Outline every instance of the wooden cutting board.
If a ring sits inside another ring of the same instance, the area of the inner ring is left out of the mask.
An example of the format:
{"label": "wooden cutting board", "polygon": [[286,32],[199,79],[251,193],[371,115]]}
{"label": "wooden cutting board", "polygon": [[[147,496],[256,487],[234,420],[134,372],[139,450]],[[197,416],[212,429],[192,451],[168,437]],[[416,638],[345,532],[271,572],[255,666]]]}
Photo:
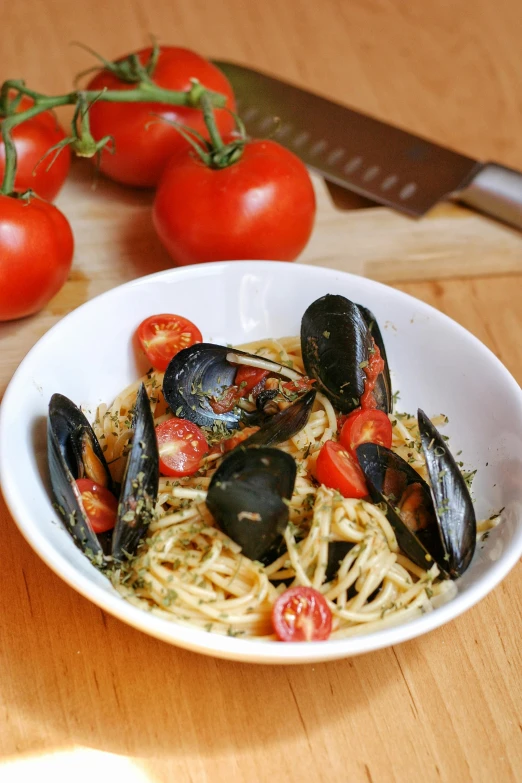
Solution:
{"label": "wooden cutting board", "polygon": [[[339,188],[327,186],[320,177],[313,175],[318,209],[313,236],[298,262],[335,268],[389,283],[522,272],[522,234],[459,206],[448,204],[438,205],[428,216],[416,221],[384,208],[375,206]],[[119,186],[102,177],[96,177],[91,162],[75,160],[70,178],[56,202],[69,219],[75,235],[76,248],[73,267],[68,281],[59,293],[42,312],[31,318],[0,324],[0,342],[5,367],[14,368],[41,335],[66,313],[97,295],[126,281],[172,267],[173,263],[155,235],[151,217],[153,193]],[[13,371],[5,369],[0,375],[0,399]]]}

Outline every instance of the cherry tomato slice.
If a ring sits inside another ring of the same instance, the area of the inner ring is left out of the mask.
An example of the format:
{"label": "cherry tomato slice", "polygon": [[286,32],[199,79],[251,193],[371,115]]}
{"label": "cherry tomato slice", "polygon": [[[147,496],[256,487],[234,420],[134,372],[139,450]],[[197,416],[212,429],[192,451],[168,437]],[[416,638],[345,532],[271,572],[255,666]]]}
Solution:
{"label": "cherry tomato slice", "polygon": [[202,341],[202,335],[198,328],[186,318],[173,314],[160,314],[151,316],[143,321],[139,326],[137,332],[139,341],[152,366],[159,371],[165,371],[170,361],[179,351]]}
{"label": "cherry tomato slice", "polygon": [[88,479],[78,479],[76,483],[80,491],[83,507],[88,518],[95,533],[98,534],[112,529],[116,522],[118,503],[117,499],[107,488]]}
{"label": "cherry tomato slice", "polygon": [[368,495],[368,491],[363,473],[358,463],[350,454],[341,443],[326,441],[322,447],[316,462],[316,478],[320,483],[329,488],[337,490],[346,498],[362,498]]}
{"label": "cherry tomato slice", "polygon": [[340,434],[340,443],[351,453],[353,457],[357,458],[356,449],[360,444],[368,442],[378,444],[391,449],[392,439],[392,426],[389,418],[385,412],[377,409],[368,408],[355,410],[347,417],[342,427]]}
{"label": "cherry tomato slice", "polygon": [[272,621],[275,632],[280,641],[317,641],[326,640],[331,633],[332,621],[332,613],[323,595],[313,588],[305,586],[297,586],[287,590],[278,597],[274,604],[272,612]]}
{"label": "cherry tomato slice", "polygon": [[235,381],[235,385],[239,387],[242,396],[246,396],[263,380],[269,375],[269,371],[259,368],[243,365],[241,365],[236,372]]}
{"label": "cherry tomato slice", "polygon": [[158,443],[160,463],[160,474],[179,477],[193,475],[199,468],[203,456],[208,453],[209,449],[206,439],[201,429],[195,424],[187,420],[176,418],[171,418],[156,427],[156,434]]}

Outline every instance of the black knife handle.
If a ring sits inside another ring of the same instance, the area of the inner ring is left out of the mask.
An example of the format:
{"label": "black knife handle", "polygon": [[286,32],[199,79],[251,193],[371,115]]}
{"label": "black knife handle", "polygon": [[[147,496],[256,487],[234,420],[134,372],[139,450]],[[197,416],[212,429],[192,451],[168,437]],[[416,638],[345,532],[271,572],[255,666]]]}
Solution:
{"label": "black knife handle", "polygon": [[473,177],[464,189],[452,195],[453,197],[471,207],[510,225],[522,230],[522,173],[496,163],[485,163]]}

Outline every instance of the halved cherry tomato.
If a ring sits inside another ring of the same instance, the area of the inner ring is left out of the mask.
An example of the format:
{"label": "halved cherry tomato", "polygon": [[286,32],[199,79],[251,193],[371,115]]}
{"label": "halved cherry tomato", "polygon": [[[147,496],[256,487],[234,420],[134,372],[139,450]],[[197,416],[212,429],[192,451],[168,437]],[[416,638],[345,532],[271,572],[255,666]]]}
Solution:
{"label": "halved cherry tomato", "polygon": [[179,351],[202,341],[202,335],[198,328],[191,322],[182,316],[171,314],[161,314],[150,316],[139,325],[137,334],[141,345],[153,367],[160,371],[165,371],[170,361]]}
{"label": "halved cherry tomato", "polygon": [[356,449],[360,444],[368,442],[378,444],[391,449],[392,439],[392,426],[389,418],[385,412],[377,409],[368,408],[355,410],[347,417],[342,427],[340,434],[340,443],[351,453],[353,457],[357,458]]}
{"label": "halved cherry tomato", "polygon": [[184,419],[174,418],[166,421],[156,427],[156,434],[159,448],[160,468],[160,474],[179,477],[192,475],[199,469],[202,457],[208,453],[209,449],[206,439],[201,429],[194,423]]}
{"label": "halved cherry tomato", "polygon": [[329,488],[337,490],[346,498],[362,498],[369,494],[363,473],[358,463],[350,454],[341,443],[326,441],[322,447],[316,462],[316,478],[320,483]]}
{"label": "halved cherry tomato", "polygon": [[259,368],[243,365],[241,365],[236,372],[235,383],[240,389],[241,395],[245,396],[251,392],[257,385],[269,375],[269,371]]}
{"label": "halved cherry tomato", "polygon": [[272,621],[275,632],[280,641],[317,641],[326,640],[331,633],[332,621],[332,613],[323,595],[313,588],[305,586],[297,586],[287,590],[278,597],[274,604],[272,612]]}
{"label": "halved cherry tomato", "polygon": [[101,533],[112,529],[116,523],[116,519],[118,504],[116,497],[106,488],[88,479],[78,479],[76,482],[81,494],[82,504],[95,533]]}

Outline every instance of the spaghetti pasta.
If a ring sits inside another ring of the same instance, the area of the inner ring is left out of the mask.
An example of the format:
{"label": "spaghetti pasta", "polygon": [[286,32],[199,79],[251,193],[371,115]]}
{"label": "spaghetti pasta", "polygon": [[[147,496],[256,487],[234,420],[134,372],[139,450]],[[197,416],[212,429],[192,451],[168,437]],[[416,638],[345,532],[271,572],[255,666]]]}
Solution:
{"label": "spaghetti pasta", "polygon": [[[135,605],[161,617],[216,633],[267,639],[275,638],[271,622],[272,605],[288,585],[311,586],[323,594],[333,615],[331,638],[341,638],[380,629],[432,610],[434,603],[449,599],[456,590],[453,582],[440,579],[437,565],[423,571],[400,552],[395,534],[382,509],[366,500],[348,499],[314,480],[315,461],[323,444],[337,435],[336,410],[325,396],[318,392],[309,422],[299,433],[278,447],[294,457],[298,475],[289,507],[289,521],[284,537],[286,551],[268,566],[244,557],[239,546],[218,528],[205,503],[209,483],[222,455],[212,452],[196,475],[177,479],[161,477],[154,519],[135,557],[127,563],[115,565],[110,574],[113,584],[123,597]],[[114,480],[121,481],[131,433],[131,414],[141,380],[146,385],[156,425],[171,417],[162,393],[162,373],[153,371],[121,392],[110,407],[99,406],[93,428],[103,448]],[[404,456],[421,475],[426,472],[415,418],[392,414],[393,450]],[[239,348],[304,372],[299,337],[262,340]],[[328,565],[334,543],[344,542],[344,552],[331,575]]]}

